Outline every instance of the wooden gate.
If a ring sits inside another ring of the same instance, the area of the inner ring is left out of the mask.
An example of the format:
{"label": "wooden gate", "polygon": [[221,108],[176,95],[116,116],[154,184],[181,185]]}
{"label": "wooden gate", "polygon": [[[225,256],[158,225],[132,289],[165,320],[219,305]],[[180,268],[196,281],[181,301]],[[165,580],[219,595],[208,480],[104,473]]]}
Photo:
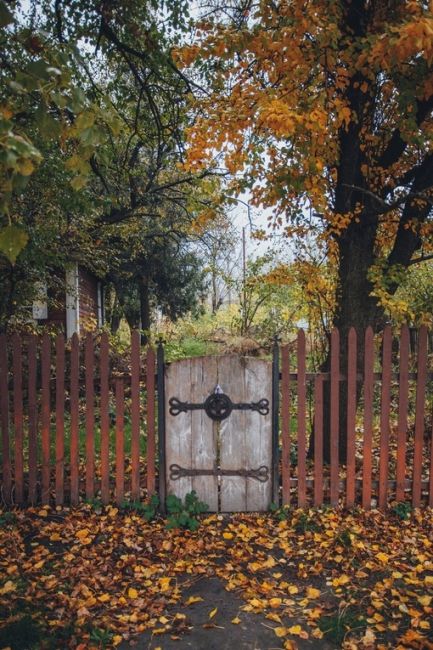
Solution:
{"label": "wooden gate", "polygon": [[199,498],[208,504],[210,511],[265,511],[271,504],[274,472],[272,447],[272,363],[265,360],[228,355],[186,359],[171,363],[165,371],[165,455],[166,491],[183,499],[188,492],[195,490]]}

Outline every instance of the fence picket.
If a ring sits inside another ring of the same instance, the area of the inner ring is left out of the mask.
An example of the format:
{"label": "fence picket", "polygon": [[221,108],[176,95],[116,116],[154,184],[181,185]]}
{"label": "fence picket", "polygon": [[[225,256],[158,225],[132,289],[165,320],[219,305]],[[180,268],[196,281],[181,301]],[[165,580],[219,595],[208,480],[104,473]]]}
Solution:
{"label": "fence picket", "polygon": [[429,489],[428,504],[430,508],[433,508],[433,427],[431,431],[430,455],[429,480]]}
{"label": "fence picket", "polygon": [[37,393],[37,340],[35,335],[31,335],[29,340],[28,349],[28,466],[29,484],[28,491],[30,504],[35,504],[37,496],[37,436],[38,416]]}
{"label": "fence picket", "polygon": [[305,331],[301,329],[298,331],[297,350],[298,373],[297,392],[298,406],[297,421],[298,431],[297,436],[298,458],[298,507],[304,507],[306,504],[306,358],[305,335]]}
{"label": "fence picket", "polygon": [[14,467],[15,499],[17,504],[22,505],[24,497],[24,469],[23,446],[23,397],[22,374],[22,342],[19,334],[14,334],[12,338],[13,358],[13,401],[14,423]]}
{"label": "fence picket", "polygon": [[333,328],[331,335],[331,366],[330,389],[330,402],[331,406],[330,421],[330,501],[332,506],[337,506],[339,498],[339,400],[340,362],[340,340],[338,328]]}
{"label": "fence picket", "polygon": [[71,365],[70,388],[70,476],[71,505],[77,505],[79,501],[79,373],[80,351],[78,335],[74,332],[71,342]]}
{"label": "fence picket", "polygon": [[353,327],[349,330],[348,341],[348,357],[347,380],[347,446],[346,487],[346,504],[348,508],[354,507],[355,499],[355,434],[356,420],[357,386],[356,376],[357,368],[357,336],[356,331]]}
{"label": "fence picket", "polygon": [[146,411],[147,437],[147,491],[149,497],[156,492],[155,467],[156,446],[155,435],[155,363],[156,357],[155,352],[150,346],[147,351],[146,360],[146,402],[147,406]]}
{"label": "fence picket", "polygon": [[428,342],[427,327],[421,326],[419,332],[418,343],[417,368],[417,384],[416,397],[415,420],[414,452],[413,463],[412,494],[412,503],[413,507],[419,507],[421,500],[422,455],[423,449],[424,435],[425,397],[427,374],[427,350]]}
{"label": "fence picket", "polygon": [[138,501],[140,497],[140,335],[138,331],[133,331],[131,335],[131,496],[133,500]]}
{"label": "fence picket", "polygon": [[390,419],[391,391],[392,349],[392,336],[391,327],[387,325],[384,330],[382,342],[382,376],[381,399],[380,428],[379,478],[378,504],[380,509],[385,509],[387,505],[388,489],[389,455]]}
{"label": "fence picket", "polygon": [[399,362],[399,395],[398,418],[397,447],[396,470],[396,501],[404,501],[405,491],[406,465],[406,441],[408,425],[408,409],[409,387],[408,379],[409,371],[409,330],[408,326],[404,325],[401,330],[400,339]]}
{"label": "fence picket", "polygon": [[317,507],[323,505],[323,380],[320,375],[316,375],[314,383],[314,401],[315,405],[314,410],[314,505]]}
{"label": "fence picket", "polygon": [[372,445],[373,423],[374,372],[374,336],[372,328],[368,327],[365,333],[364,372],[364,420],[363,471],[362,494],[362,507],[367,510],[371,509],[372,475]]}
{"label": "fence picket", "polygon": [[101,335],[100,352],[100,418],[101,440],[101,500],[104,505],[109,504],[110,494],[110,478],[109,455],[109,433],[110,429],[109,412],[109,344],[107,331]]}
{"label": "fence picket", "polygon": [[87,332],[85,342],[85,381],[86,403],[85,428],[86,432],[86,499],[92,499],[94,496],[94,480],[95,462],[94,439],[94,428],[95,424],[94,405],[94,349],[92,332]]}
{"label": "fence picket", "polygon": [[65,342],[63,334],[59,334],[56,338],[56,447],[55,492],[56,505],[62,505],[64,501],[64,416],[65,394]]}
{"label": "fence picket", "polygon": [[0,422],[2,434],[2,465],[3,487],[3,497],[7,505],[10,503],[12,482],[11,469],[9,430],[9,398],[8,375],[8,358],[7,339],[5,334],[0,334],[0,402],[1,418]]}
{"label": "fence picket", "polygon": [[281,426],[282,448],[281,460],[282,468],[282,506],[290,505],[290,447],[291,443],[290,438],[290,350],[288,345],[284,345],[281,349],[282,368],[281,369],[282,375],[281,394],[282,392],[281,419]]}
{"label": "fence picket", "polygon": [[41,384],[41,433],[42,463],[41,500],[43,505],[49,504],[50,498],[50,390],[51,368],[51,342],[48,334],[44,334],[42,340],[41,363]]}
{"label": "fence picket", "polygon": [[123,377],[116,377],[115,384],[116,421],[116,482],[116,501],[118,505],[122,505],[124,498],[124,392]]}

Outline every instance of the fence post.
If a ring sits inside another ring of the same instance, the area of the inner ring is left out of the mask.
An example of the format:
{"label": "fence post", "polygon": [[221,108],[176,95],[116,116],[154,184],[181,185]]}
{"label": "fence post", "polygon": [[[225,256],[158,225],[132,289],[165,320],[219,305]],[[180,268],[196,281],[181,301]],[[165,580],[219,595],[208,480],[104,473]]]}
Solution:
{"label": "fence post", "polygon": [[346,477],[346,504],[348,508],[353,508],[355,500],[355,443],[356,409],[357,385],[356,375],[357,369],[357,338],[356,331],[353,327],[349,329],[348,340],[348,356],[347,379],[347,444]]}
{"label": "fence post", "polygon": [[148,496],[152,496],[155,492],[155,451],[156,447],[155,442],[155,352],[150,346],[147,351],[146,364],[146,394],[147,398],[146,403],[147,444],[147,492]]}
{"label": "fence post", "polygon": [[131,335],[131,430],[131,497],[133,501],[138,501],[140,497],[140,402],[140,335],[138,331],[133,331]]}
{"label": "fence post", "polygon": [[272,499],[275,504],[279,506],[279,485],[280,481],[279,470],[279,392],[280,388],[279,383],[279,347],[278,338],[276,335],[274,339],[272,355],[272,461],[273,475],[272,479],[273,493]]}
{"label": "fence post", "polygon": [[372,328],[368,327],[365,332],[364,374],[364,434],[363,457],[362,490],[362,507],[368,511],[371,507],[372,462],[373,408],[374,386],[374,336]]}
{"label": "fence post", "polygon": [[314,382],[314,470],[314,504],[317,508],[323,505],[323,378],[320,374],[316,374]]}
{"label": "fence post", "polygon": [[8,359],[7,340],[5,334],[0,334],[0,399],[1,419],[0,421],[2,433],[2,464],[3,486],[4,492],[2,496],[7,505],[10,503],[11,493],[11,471],[10,452],[9,429],[9,400],[8,377]]}
{"label": "fence post", "polygon": [[122,505],[124,498],[124,412],[124,390],[123,377],[117,375],[115,382],[115,397],[116,419],[116,428],[115,432],[116,436],[115,448],[116,462],[116,477],[115,481],[116,489],[116,501],[117,505]]}
{"label": "fence post", "polygon": [[282,411],[281,415],[282,425],[282,506],[290,505],[290,448],[291,444],[290,437],[290,371],[289,346],[285,345],[281,347],[282,379],[282,383],[281,387],[282,393]]}
{"label": "fence post", "polygon": [[22,340],[18,334],[14,334],[12,338],[13,354],[13,401],[14,423],[14,461],[14,474],[15,484],[16,502],[21,505],[24,497],[24,470],[23,447],[23,408],[22,363]]}
{"label": "fence post", "polygon": [[339,416],[340,370],[340,336],[338,328],[334,328],[331,333],[331,365],[330,388],[330,402],[331,406],[330,419],[330,502],[332,506],[338,506],[339,500],[339,424],[340,420]]}
{"label": "fence post", "polygon": [[109,407],[109,347],[108,332],[103,332],[101,337],[100,348],[100,419],[101,441],[101,499],[103,504],[108,505],[110,498],[110,474],[109,451],[109,434],[110,430]]}
{"label": "fence post", "polygon": [[419,507],[421,500],[422,459],[424,428],[425,404],[425,397],[427,373],[427,327],[421,326],[419,330],[418,342],[417,371],[416,405],[415,420],[414,454],[413,463],[412,498],[412,503],[413,507]]}
{"label": "fence post", "polygon": [[28,454],[29,476],[29,501],[31,505],[35,505],[37,494],[37,420],[38,416],[37,397],[37,342],[36,335],[31,334],[28,347],[28,441],[29,449]]}
{"label": "fence post", "polygon": [[77,505],[79,500],[79,373],[80,351],[78,335],[74,332],[71,342],[71,365],[70,388],[70,418],[71,422],[70,433],[70,481],[71,505]]}
{"label": "fence post", "polygon": [[164,515],[166,510],[166,479],[165,456],[165,373],[164,348],[161,339],[158,344],[157,353],[157,380],[158,402],[158,440],[159,450],[159,488],[160,510]]}
{"label": "fence post", "polygon": [[298,507],[305,507],[306,503],[306,360],[305,333],[303,329],[298,330],[297,351],[298,374],[297,389],[298,407],[297,420],[298,429],[297,440],[298,486]]}
{"label": "fence post", "polygon": [[50,496],[50,388],[51,366],[51,346],[50,339],[48,334],[44,334],[42,341],[42,352],[41,367],[42,379],[41,412],[41,430],[42,452],[42,487],[41,500],[43,505],[49,504]]}
{"label": "fence post", "polygon": [[404,325],[401,330],[400,340],[399,361],[399,394],[397,446],[396,475],[396,501],[404,501],[405,494],[406,454],[406,442],[408,423],[408,400],[409,396],[408,387],[409,361],[409,329],[407,325]]}
{"label": "fence post", "polygon": [[86,441],[86,499],[92,499],[94,496],[94,478],[95,468],[94,435],[95,418],[94,415],[94,349],[92,332],[88,332],[85,341],[85,389],[86,411],[85,419]]}
{"label": "fence post", "polygon": [[65,393],[65,342],[63,334],[59,334],[56,339],[56,442],[55,451],[56,457],[55,480],[55,493],[56,505],[62,505],[64,501],[64,415]]}

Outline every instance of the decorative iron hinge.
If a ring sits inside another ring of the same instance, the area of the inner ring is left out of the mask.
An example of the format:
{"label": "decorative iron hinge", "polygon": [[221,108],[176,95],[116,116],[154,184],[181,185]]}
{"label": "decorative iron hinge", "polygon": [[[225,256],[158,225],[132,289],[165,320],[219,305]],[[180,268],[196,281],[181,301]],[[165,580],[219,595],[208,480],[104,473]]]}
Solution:
{"label": "decorative iron hinge", "polygon": [[169,411],[171,415],[176,416],[183,412],[204,409],[206,413],[212,420],[221,421],[229,417],[233,410],[250,410],[258,412],[261,416],[269,414],[269,400],[263,398],[257,402],[243,403],[233,403],[229,396],[223,393],[220,387],[217,385],[214,392],[209,395],[203,403],[194,403],[184,402],[175,397],[169,398]]}
{"label": "decorative iron hinge", "polygon": [[263,465],[256,469],[246,470],[248,469],[231,470],[223,469],[190,469],[184,468],[176,464],[171,464],[169,468],[170,474],[170,480],[175,481],[184,477],[207,476],[238,476],[246,478],[252,478],[264,483],[269,480],[269,469],[267,466]]}

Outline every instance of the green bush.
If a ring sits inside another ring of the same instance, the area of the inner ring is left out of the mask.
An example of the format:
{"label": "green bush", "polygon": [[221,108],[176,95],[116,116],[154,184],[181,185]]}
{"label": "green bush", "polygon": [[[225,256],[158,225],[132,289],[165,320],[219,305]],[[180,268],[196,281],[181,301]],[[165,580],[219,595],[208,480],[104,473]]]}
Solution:
{"label": "green bush", "polygon": [[174,495],[169,495],[166,501],[167,513],[168,515],[166,529],[184,529],[194,531],[198,529],[200,524],[197,518],[198,515],[208,511],[209,507],[206,503],[200,501],[197,496],[194,490],[185,496],[184,504],[181,499]]}

